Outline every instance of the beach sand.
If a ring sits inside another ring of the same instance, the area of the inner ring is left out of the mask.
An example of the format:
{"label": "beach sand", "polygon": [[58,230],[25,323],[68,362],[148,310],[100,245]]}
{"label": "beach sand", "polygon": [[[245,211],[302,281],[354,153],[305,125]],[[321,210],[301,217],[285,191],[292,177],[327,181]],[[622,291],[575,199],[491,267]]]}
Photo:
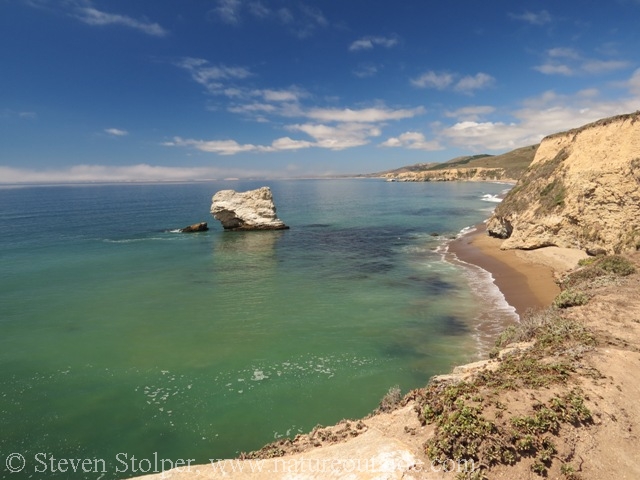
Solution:
{"label": "beach sand", "polygon": [[476,226],[476,230],[449,243],[449,252],[457,257],[460,261],[476,265],[492,274],[495,283],[504,296],[507,302],[515,308],[517,313],[521,315],[530,309],[547,308],[561,291],[555,280],[557,276],[575,266],[580,258],[586,257],[585,253],[576,250],[548,247],[532,251],[499,250],[502,240],[490,237],[486,234],[486,226],[482,224]]}

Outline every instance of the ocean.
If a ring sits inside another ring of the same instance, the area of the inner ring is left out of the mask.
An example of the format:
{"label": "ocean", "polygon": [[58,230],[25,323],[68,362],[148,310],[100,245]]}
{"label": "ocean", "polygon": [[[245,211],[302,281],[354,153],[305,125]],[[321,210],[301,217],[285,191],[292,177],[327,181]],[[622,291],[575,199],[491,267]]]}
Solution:
{"label": "ocean", "polygon": [[[181,184],[140,184],[15,187],[0,187],[0,478],[125,478],[145,473],[146,464],[121,466],[122,458],[193,459],[198,464],[256,449],[273,440],[370,413],[391,386],[399,385],[403,392],[425,385],[432,375],[448,372],[453,365],[475,360],[495,331],[516,318],[484,270],[445,260],[446,241],[489,216],[497,198],[508,186],[496,183],[395,183],[372,179],[237,181]],[[272,232],[224,232],[209,212],[212,194],[221,189],[245,190],[270,185],[280,218],[292,229]],[[105,460],[106,468],[98,473],[56,472],[49,458]],[[175,229],[208,220],[211,231],[193,234],[175,233]],[[23,455],[22,473],[11,473],[21,461],[11,453]]]}

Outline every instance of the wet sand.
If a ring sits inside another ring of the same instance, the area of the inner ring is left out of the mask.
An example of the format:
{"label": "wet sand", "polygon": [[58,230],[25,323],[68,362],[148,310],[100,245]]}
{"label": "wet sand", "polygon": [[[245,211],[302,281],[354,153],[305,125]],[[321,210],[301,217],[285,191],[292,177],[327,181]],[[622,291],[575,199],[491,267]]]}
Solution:
{"label": "wet sand", "polygon": [[490,237],[486,233],[486,228],[485,224],[479,224],[476,231],[452,241],[449,245],[449,252],[456,255],[459,260],[476,265],[491,273],[497,286],[504,296],[507,302],[514,307],[520,316],[528,310],[548,307],[560,292],[559,288],[554,279],[554,270],[564,270],[564,268],[553,269],[549,264],[536,263],[532,258],[524,258],[515,251],[511,250],[499,250],[502,240]]}

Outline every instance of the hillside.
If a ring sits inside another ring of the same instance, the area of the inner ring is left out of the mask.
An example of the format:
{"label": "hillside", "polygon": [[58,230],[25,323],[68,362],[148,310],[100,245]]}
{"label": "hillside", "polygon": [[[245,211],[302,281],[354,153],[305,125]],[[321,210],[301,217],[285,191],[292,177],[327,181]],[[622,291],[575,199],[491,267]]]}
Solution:
{"label": "hillside", "polygon": [[538,146],[534,145],[521,148],[499,155],[494,156],[484,154],[478,155],[457,157],[446,162],[440,163],[422,163],[369,175],[397,181],[456,181],[460,180],[477,181],[495,180],[516,181],[523,173],[532,161]]}
{"label": "hillside", "polygon": [[543,139],[529,168],[495,211],[488,224],[488,230],[491,235],[505,239],[501,248],[532,249],[550,245],[587,250],[593,253],[601,252],[614,253],[640,249],[640,120],[640,112],[605,119],[570,131],[552,135]]}

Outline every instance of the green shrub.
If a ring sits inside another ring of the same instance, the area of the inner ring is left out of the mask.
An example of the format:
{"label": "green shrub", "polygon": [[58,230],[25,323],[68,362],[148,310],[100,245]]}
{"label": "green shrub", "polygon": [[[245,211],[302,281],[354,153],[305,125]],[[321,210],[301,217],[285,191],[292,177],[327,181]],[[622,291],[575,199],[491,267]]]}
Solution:
{"label": "green shrub", "polygon": [[589,296],[583,292],[577,291],[570,289],[568,289],[561,292],[554,300],[553,305],[558,308],[567,308],[586,304],[589,300]]}
{"label": "green shrub", "polygon": [[567,289],[590,282],[597,278],[607,276],[619,277],[629,275],[636,272],[636,268],[631,261],[620,255],[610,255],[608,256],[600,256],[593,259],[589,262],[583,262],[584,267],[569,274],[561,283],[562,289]]}
{"label": "green shrub", "polygon": [[626,276],[636,272],[635,266],[626,258],[619,255],[613,255],[609,256],[606,256],[598,260],[596,264],[597,266],[606,272],[621,276]]}

